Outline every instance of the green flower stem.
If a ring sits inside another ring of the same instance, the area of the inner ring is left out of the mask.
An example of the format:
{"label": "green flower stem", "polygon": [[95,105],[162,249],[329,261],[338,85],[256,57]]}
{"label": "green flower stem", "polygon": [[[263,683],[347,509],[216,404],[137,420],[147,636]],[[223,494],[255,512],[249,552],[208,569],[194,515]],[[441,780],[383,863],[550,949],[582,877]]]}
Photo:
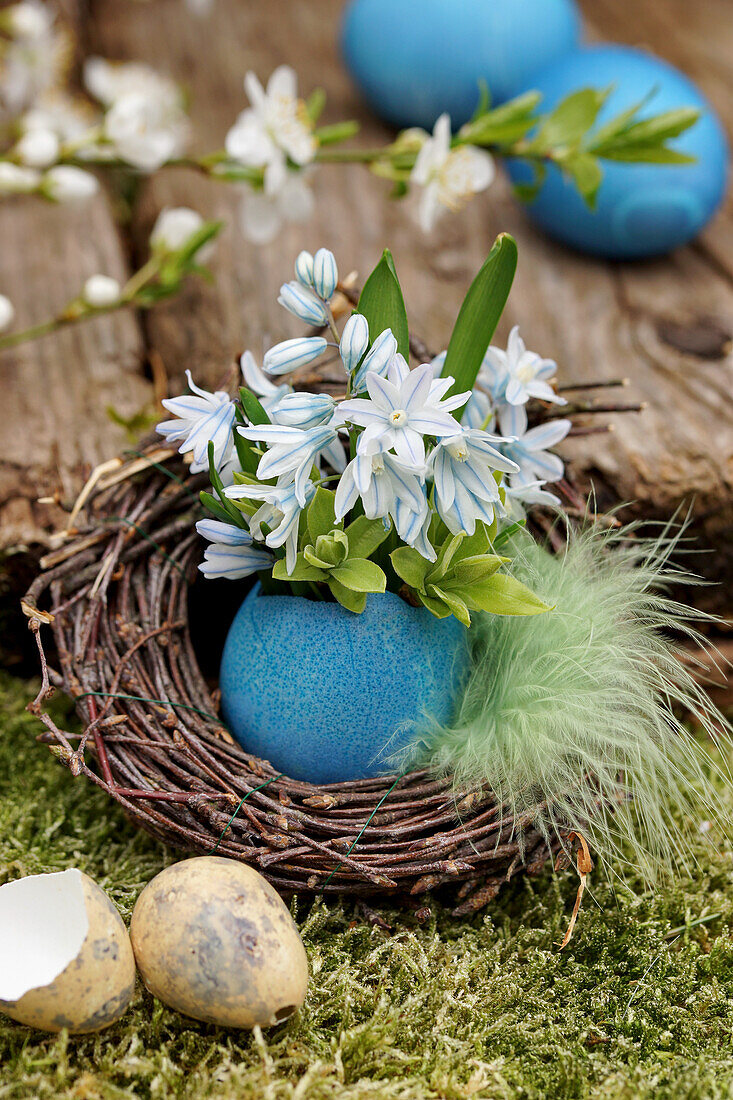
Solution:
{"label": "green flower stem", "polygon": [[120,300],[125,303],[132,303],[140,290],[154,279],[160,270],[161,262],[159,257],[154,255],[136,272],[134,273],[122,289]]}

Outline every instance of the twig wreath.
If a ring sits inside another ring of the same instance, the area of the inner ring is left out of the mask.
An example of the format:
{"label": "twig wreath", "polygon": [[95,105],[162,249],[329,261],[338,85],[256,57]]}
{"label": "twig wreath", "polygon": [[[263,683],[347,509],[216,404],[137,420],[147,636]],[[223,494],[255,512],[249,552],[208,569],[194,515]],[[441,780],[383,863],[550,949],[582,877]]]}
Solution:
{"label": "twig wreath", "polygon": [[[144,828],[173,846],[200,853],[216,852],[252,863],[280,889],[419,897],[447,883],[458,886],[456,913],[477,911],[516,873],[537,871],[553,855],[566,864],[576,844],[582,887],[593,850],[608,865],[626,858],[650,876],[685,853],[685,835],[669,808],[718,812],[702,759],[674,708],[680,705],[713,739],[728,729],[676,653],[668,629],[696,638],[704,616],[671,600],[665,587],[691,579],[669,564],[679,534],[670,527],[650,541],[602,516],[574,531],[568,517],[583,516],[584,504],[551,448],[570,432],[576,412],[554,384],[555,364],[528,350],[515,331],[506,351],[490,344],[512,283],[517,247],[502,235],[467,293],[446,352],[432,357],[410,333],[397,273],[386,252],[358,296],[339,282],[335,258],[325,250],[297,257],[294,280],[282,286],[280,303],[311,327],[312,334],[274,346],[264,357],[264,372],[245,351],[239,395],[198,390],[165,403],[174,417],[158,427],[166,439],[97,469],[22,605],[38,643],[44,682],[32,708],[47,728],[41,738],[70,770],[99,784]],[[200,572],[203,584],[258,575],[261,592],[255,602],[331,608],[356,622],[382,593],[431,621],[469,623],[470,662],[450,720],[424,720],[376,774],[343,782],[312,783],[245,749],[220,720],[220,694],[202,675],[189,621],[189,589]],[[79,740],[58,726],[41,706],[54,685],[73,697],[86,726]],[[313,363],[334,353],[343,367],[343,387],[330,394]],[[40,633],[43,624],[52,624],[59,667],[49,667]],[[309,386],[298,391],[281,378],[295,367]],[[566,513],[566,525],[554,526],[547,507]],[[409,368],[410,348],[428,361]],[[210,542],[203,560],[199,533]]]}

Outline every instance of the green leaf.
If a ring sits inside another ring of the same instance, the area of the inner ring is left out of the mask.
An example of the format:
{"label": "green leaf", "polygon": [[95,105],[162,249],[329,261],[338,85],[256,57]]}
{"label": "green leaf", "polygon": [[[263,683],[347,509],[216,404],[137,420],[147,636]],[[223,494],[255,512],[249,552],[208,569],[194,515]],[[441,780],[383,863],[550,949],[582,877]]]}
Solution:
{"label": "green leaf", "polygon": [[433,564],[423,557],[415,550],[406,546],[402,546],[391,552],[390,557],[393,567],[400,578],[417,591],[424,591],[425,579]]}
{"label": "green leaf", "polygon": [[488,146],[499,145],[511,145],[527,134],[536,124],[537,120],[535,110],[542,98],[541,94],[535,91],[531,91],[485,113],[481,117],[476,116],[459,131],[460,138],[468,143]]}
{"label": "green leaf", "polygon": [[409,352],[409,336],[407,316],[403,296],[390,250],[385,250],[381,259],[366,281],[359,298],[358,311],[366,317],[369,325],[370,338],[372,342],[385,329],[390,328],[397,341],[398,349],[407,359]]}
{"label": "green leaf", "polygon": [[453,590],[482,580],[496,573],[507,560],[495,555],[477,555],[458,561],[446,576],[442,586],[448,589]]}
{"label": "green leaf", "polygon": [[361,558],[350,558],[331,570],[331,577],[337,580],[339,584],[356,592],[384,592],[386,588],[386,576],[380,567],[374,562]]}
{"label": "green leaf", "polygon": [[307,509],[307,527],[311,542],[315,543],[319,536],[328,534],[335,528],[335,493],[319,485]]}
{"label": "green leaf", "polygon": [[700,116],[700,111],[694,108],[679,108],[641,119],[625,127],[621,133],[610,139],[607,138],[599,142],[598,135],[594,135],[593,141],[594,151],[598,151],[598,145],[612,147],[618,144],[631,144],[646,145],[660,143],[675,138],[695,124]]}
{"label": "green leaf", "polygon": [[320,147],[343,142],[355,136],[360,131],[360,124],[355,120],[347,120],[345,121],[321,127],[315,131],[315,137]]}
{"label": "green leaf", "polygon": [[461,598],[455,591],[449,592],[440,588],[437,585],[429,584],[427,593],[430,598],[434,598],[443,602],[448,608],[451,614],[455,617],[467,627],[471,625],[469,612],[465,602]]}
{"label": "green leaf", "polygon": [[221,503],[223,510],[227,512],[230,517],[230,521],[235,523],[241,526],[241,512],[226,496],[224,492],[224,487],[215,465],[214,458],[214,444],[209,440],[208,449],[209,475],[211,483]]}
{"label": "green leaf", "polygon": [[336,600],[347,609],[357,614],[361,614],[365,608],[368,594],[350,589],[331,576],[329,579],[329,587]]}
{"label": "green leaf", "polygon": [[627,163],[652,163],[678,165],[687,165],[696,163],[698,159],[693,156],[679,152],[665,146],[645,145],[630,145],[609,149],[602,154],[603,159]]}
{"label": "green leaf", "polygon": [[431,583],[435,581],[441,581],[449,569],[454,556],[458,550],[465,538],[465,533],[459,533],[448,537],[440,549],[433,568],[426,579]]}
{"label": "green leaf", "polygon": [[531,143],[532,149],[545,150],[553,147],[575,144],[588,132],[595,122],[599,112],[612,89],[601,90],[593,88],[583,88],[564,98],[551,113],[542,120],[538,132]]}
{"label": "green leaf", "polygon": [[580,153],[564,161],[562,165],[566,172],[571,176],[581,196],[590,208],[595,208],[597,196],[603,177],[603,171],[597,157],[589,153]]}
{"label": "green leaf", "polygon": [[344,530],[348,538],[349,552],[353,557],[362,558],[370,558],[373,553],[385,540],[389,533],[389,528],[385,528],[381,519],[370,520],[364,515],[358,517]]}
{"label": "green leaf", "polygon": [[253,425],[267,424],[270,423],[270,418],[255,394],[246,387],[241,387],[239,392],[241,403],[248,421]]}
{"label": "green leaf", "polygon": [[217,501],[211,494],[205,491],[200,491],[200,499],[202,504],[215,518],[223,522],[229,523],[233,523],[245,529],[246,525],[242,513],[235,509],[236,516],[234,516],[220,504]]}
{"label": "green leaf", "polygon": [[497,573],[485,580],[471,585],[463,594],[468,607],[473,610],[480,610],[499,615],[534,615],[551,610],[550,606],[545,603],[523,583],[508,574]]}
{"label": "green leaf", "polygon": [[494,549],[498,548],[505,543],[519,530],[523,529],[526,525],[526,518],[513,523],[508,527],[501,531],[494,539],[493,543]]}
{"label": "green leaf", "polygon": [[419,593],[419,598],[424,606],[436,617],[440,619],[450,616],[452,613],[449,607],[443,600],[430,597],[423,593]]}
{"label": "green leaf", "polygon": [[327,579],[327,575],[323,570],[309,564],[302,553],[298,553],[293,572],[288,575],[285,558],[279,559],[273,568],[272,575],[274,579],[288,582],[309,581],[321,581]]}
{"label": "green leaf", "polygon": [[[233,437],[238,458],[241,467],[244,472],[255,474],[261,457],[255,452],[253,442],[242,437],[236,429],[233,430]],[[243,415],[242,410],[236,407],[235,412],[238,423],[244,425],[246,422]]]}
{"label": "green leaf", "polygon": [[509,234],[501,234],[496,240],[487,259],[472,283],[462,305],[451,336],[442,373],[442,377],[453,376],[456,380],[448,394],[472,390],[482,362],[504,308],[513,282],[517,261],[517,245]]}
{"label": "green leaf", "polygon": [[314,89],[308,98],[305,105],[307,114],[311,122],[315,124],[322,113],[326,103],[326,91],[319,87]]}

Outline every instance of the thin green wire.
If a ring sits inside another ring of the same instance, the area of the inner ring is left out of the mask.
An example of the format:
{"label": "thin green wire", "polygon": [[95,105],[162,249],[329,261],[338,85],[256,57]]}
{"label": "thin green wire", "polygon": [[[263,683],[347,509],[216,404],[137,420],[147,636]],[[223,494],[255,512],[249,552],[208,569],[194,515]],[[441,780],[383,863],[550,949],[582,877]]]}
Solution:
{"label": "thin green wire", "polygon": [[[397,777],[392,785],[382,797],[375,807],[347,852],[347,856],[351,854],[371,822],[382,805],[395,788],[399,781],[408,773],[404,772]],[[339,863],[332,871],[325,881],[321,890],[321,895],[331,879],[343,865]]]}
{"label": "thin green wire", "polygon": [[284,773],[279,773],[258,786],[247,792],[242,798],[226,825],[216,843],[206,854],[211,855],[217,850],[227,831],[232,824],[242,806],[249,796],[266,787],[278,779],[283,777]]}
{"label": "thin green wire", "polygon": [[122,522],[135,531],[148,542],[166,559],[178,570],[182,577],[186,576],[185,572],[180,565],[164,550],[162,546],[136,524],[132,521],[122,516],[110,516],[101,522],[107,524],[111,524],[117,522]]}
{"label": "thin green wire", "polygon": [[189,489],[185,481],[162,464],[151,460],[144,452],[139,452],[131,449],[123,452],[126,455],[130,455],[147,460],[150,466],[158,470],[185,489],[186,493],[198,504],[200,499]]}
{"label": "thin green wire", "polygon": [[185,709],[196,713],[201,716],[212,720],[220,724],[220,718],[217,716],[193,706],[169,700],[141,697],[133,695],[94,691],[88,691],[74,697],[75,701],[88,697],[103,697],[142,702],[159,704],[176,708]]}

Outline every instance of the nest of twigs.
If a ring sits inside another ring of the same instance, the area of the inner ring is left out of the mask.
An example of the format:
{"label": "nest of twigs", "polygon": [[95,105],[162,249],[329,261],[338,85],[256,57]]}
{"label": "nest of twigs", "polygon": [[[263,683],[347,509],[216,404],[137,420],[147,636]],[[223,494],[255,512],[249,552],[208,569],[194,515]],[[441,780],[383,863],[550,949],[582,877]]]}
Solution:
{"label": "nest of twigs", "polygon": [[[517,824],[487,792],[456,792],[450,778],[436,779],[425,771],[318,787],[279,775],[268,762],[249,755],[232,739],[220,720],[218,693],[202,672],[189,627],[189,590],[196,578],[203,547],[193,525],[201,513],[197,492],[208,484],[205,475],[191,476],[175,451],[155,445],[97,468],[78,500],[56,550],[49,553],[22,604],[38,642],[43,678],[41,691],[30,707],[47,727],[40,737],[72,772],[101,786],[139,826],[173,847],[200,854],[218,854],[251,863],[282,891],[362,895],[391,893],[420,905],[421,895],[447,884],[458,886],[455,913],[478,911],[517,872],[536,873],[565,845],[559,836],[549,843],[528,819]],[[57,686],[73,698],[85,729],[81,735],[64,732],[43,709],[43,700]],[[559,484],[571,512],[584,504],[568,482]],[[43,636],[51,628],[56,652],[48,664]]]}

